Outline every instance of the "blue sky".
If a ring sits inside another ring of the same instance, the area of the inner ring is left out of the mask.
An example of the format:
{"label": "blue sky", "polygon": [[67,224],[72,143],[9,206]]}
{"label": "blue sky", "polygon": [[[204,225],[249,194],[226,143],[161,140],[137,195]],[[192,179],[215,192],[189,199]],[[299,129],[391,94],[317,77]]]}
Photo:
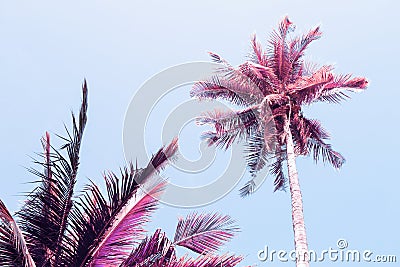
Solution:
{"label": "blue sky", "polygon": [[[332,143],[348,160],[340,172],[322,164],[315,165],[310,158],[298,159],[298,170],[303,194],[305,219],[310,248],[319,251],[335,247],[338,238],[346,238],[350,249],[371,250],[378,254],[395,254],[400,261],[400,232],[398,228],[400,195],[397,191],[400,185],[397,167],[400,147],[397,102],[400,96],[398,88],[398,50],[399,36],[397,2],[383,1],[340,1],[330,2],[304,1],[297,3],[286,1],[247,1],[242,3],[230,1],[197,1],[182,3],[175,1],[147,1],[141,4],[130,1],[70,1],[62,3],[51,1],[0,1],[0,109],[2,128],[0,134],[2,171],[0,197],[12,211],[18,210],[23,199],[22,193],[32,190],[32,184],[26,183],[36,179],[23,168],[32,166],[30,156],[41,150],[39,139],[47,129],[52,133],[63,133],[63,122],[70,123],[70,111],[79,109],[81,83],[85,76],[89,85],[89,120],[82,149],[79,187],[90,178],[102,184],[101,173],[105,170],[117,170],[124,162],[122,131],[125,112],[133,95],[143,82],[165,68],[185,62],[210,60],[206,51],[217,52],[234,65],[243,61],[250,48],[249,43],[251,34],[255,32],[264,45],[270,32],[284,15],[289,15],[300,33],[320,23],[324,35],[308,49],[308,58],[319,63],[334,63],[337,72],[366,76],[371,81],[367,91],[340,105],[316,105],[306,109],[307,116],[320,119],[332,135]],[[237,187],[228,196],[213,204],[200,208],[195,211],[219,211],[235,218],[242,231],[224,250],[246,255],[245,264],[272,265],[257,261],[257,252],[266,245],[273,249],[291,250],[293,246],[289,193],[279,192],[273,194],[272,179],[267,179],[262,188],[249,198],[240,199]],[[172,238],[177,217],[192,211],[161,205],[148,229],[162,227]],[[182,152],[196,158],[195,150],[201,129],[189,125],[182,133]],[[189,97],[188,88],[184,89],[176,102]],[[162,144],[155,138],[148,142],[154,149]],[[325,262],[312,264],[321,266],[341,264]],[[345,266],[361,266],[362,263],[341,263]],[[274,262],[274,266],[289,266],[294,264]],[[185,179],[183,174],[178,174],[171,179]],[[386,266],[371,262],[368,266]]]}

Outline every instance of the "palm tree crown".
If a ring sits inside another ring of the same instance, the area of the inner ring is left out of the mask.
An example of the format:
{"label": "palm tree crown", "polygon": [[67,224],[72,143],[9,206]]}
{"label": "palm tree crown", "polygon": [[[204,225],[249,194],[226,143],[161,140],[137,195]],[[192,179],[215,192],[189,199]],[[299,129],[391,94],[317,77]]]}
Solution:
{"label": "palm tree crown", "polygon": [[[321,32],[318,26],[302,36],[292,37],[290,32],[294,30],[294,25],[286,16],[279,25],[279,29],[273,32],[265,52],[254,35],[251,41],[252,50],[250,59],[237,67],[232,66],[217,54],[210,53],[214,61],[222,65],[216,76],[209,80],[197,82],[191,90],[191,96],[201,99],[223,99],[244,108],[236,112],[223,112],[219,111],[209,112],[198,118],[199,124],[211,124],[215,130],[204,133],[204,137],[210,145],[215,145],[226,149],[235,141],[246,140],[246,158],[248,167],[253,176],[268,164],[270,173],[274,175],[275,190],[284,189],[286,184],[286,180],[283,169],[283,163],[286,159],[286,137],[285,124],[287,120],[293,140],[296,155],[312,155],[315,161],[321,160],[328,162],[335,168],[340,168],[344,162],[343,156],[332,149],[331,145],[325,141],[330,138],[328,132],[323,128],[318,120],[306,118],[302,111],[302,106],[318,102],[338,103],[350,97],[346,92],[356,91],[366,88],[368,83],[366,79],[349,75],[338,75],[333,73],[333,67],[328,65],[319,67],[304,61],[303,57],[306,49],[311,43],[321,37]],[[253,192],[255,183],[252,178],[240,191],[243,196]]]}
{"label": "palm tree crown", "polygon": [[[162,193],[165,183],[156,175],[168,162],[177,151],[177,138],[168,145],[162,148],[153,156],[146,167],[140,168],[132,164],[122,169],[119,176],[111,172],[104,175],[106,194],[93,182],[85,186],[84,190],[77,196],[74,192],[79,164],[79,155],[83,134],[87,119],[87,86],[85,81],[83,85],[83,99],[78,118],[72,114],[72,132],[67,130],[67,138],[60,137],[65,143],[59,150],[50,145],[50,136],[47,132],[42,141],[44,150],[42,161],[36,161],[44,171],[33,169],[29,170],[39,177],[38,185],[28,196],[21,210],[17,212],[18,221],[14,219],[0,199],[0,266],[31,267],[87,266],[156,267],[162,266],[177,267],[203,267],[236,266],[243,258],[230,254],[218,255],[214,253],[226,242],[230,240],[238,229],[230,217],[217,214],[192,214],[179,220],[174,240],[170,241],[159,228],[150,238],[145,235],[144,226],[157,206],[157,197]],[[176,246],[181,246],[201,254],[196,258],[185,257],[177,258],[176,253]]]}

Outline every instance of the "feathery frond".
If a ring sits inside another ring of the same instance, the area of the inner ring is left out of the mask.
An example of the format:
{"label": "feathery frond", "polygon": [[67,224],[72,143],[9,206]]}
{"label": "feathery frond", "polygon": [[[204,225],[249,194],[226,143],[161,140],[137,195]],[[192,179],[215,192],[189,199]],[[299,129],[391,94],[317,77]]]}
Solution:
{"label": "feathery frond", "polygon": [[267,66],[268,64],[268,60],[265,53],[263,51],[261,44],[258,42],[255,34],[254,33],[251,39],[252,52],[250,55],[250,59],[251,57],[252,61],[263,66]]}
{"label": "feathery frond", "polygon": [[148,237],[142,241],[138,247],[132,251],[132,252],[129,256],[120,266],[123,267],[133,266],[137,267],[160,266],[168,266],[169,262],[174,262],[176,258],[175,248],[171,241],[166,237],[165,233],[161,233],[161,229],[157,229],[155,233],[150,237]]}
{"label": "feathery frond", "polygon": [[[220,266],[227,267],[231,267],[235,266],[240,263],[243,259],[243,257],[234,255],[225,254],[220,256],[211,254],[205,254],[199,256],[195,259],[193,259],[186,257],[181,258],[166,265],[166,267],[222,267]],[[155,266],[148,266],[151,267],[157,267]]]}
{"label": "feathery frond", "polygon": [[99,187],[93,183],[87,186],[82,196],[77,202],[70,219],[71,220],[72,234],[77,237],[74,246],[74,250],[72,254],[74,258],[70,260],[77,266],[84,266],[89,263],[94,264],[106,265],[121,262],[130,252],[135,244],[144,238],[144,230],[143,225],[148,221],[151,214],[156,208],[157,201],[155,198],[162,192],[163,182],[151,177],[160,170],[174,154],[177,149],[177,140],[174,139],[172,143],[155,154],[146,168],[142,169],[137,169],[131,164],[129,169],[127,168],[121,170],[121,178],[119,178],[113,173],[104,176],[107,188],[108,200],[103,196]]}
{"label": "feathery frond", "polygon": [[[72,114],[72,132],[67,131],[67,137],[60,137],[65,143],[59,150],[50,144],[50,136],[47,132],[42,141],[43,148],[42,159],[35,161],[43,170],[29,169],[32,173],[39,177],[38,185],[28,196],[26,203],[17,214],[19,218],[18,225],[0,199],[0,265],[12,267],[17,266],[31,267],[86,266],[156,266],[172,266],[176,264],[189,267],[188,263],[176,259],[176,246],[180,245],[202,252],[214,251],[226,241],[230,240],[237,228],[231,225],[233,221],[227,216],[212,214],[194,215],[179,223],[181,230],[187,225],[198,226],[196,231],[180,231],[180,238],[174,244],[158,229],[153,236],[145,238],[144,224],[149,221],[150,216],[157,206],[158,199],[166,183],[157,175],[174,156],[177,150],[178,142],[176,138],[168,145],[160,149],[150,160],[146,167],[140,168],[132,164],[122,169],[120,177],[111,172],[104,174],[106,194],[93,182],[85,186],[79,197],[74,194],[74,187],[76,183],[79,163],[79,152],[87,117],[87,86],[85,81],[83,85],[83,99],[78,119]],[[228,262],[232,267],[243,258],[236,256],[218,256],[210,254],[206,259],[185,259],[201,266],[205,263]],[[199,244],[193,243],[193,239],[198,240]]]}
{"label": "feathery frond", "polygon": [[31,256],[29,251],[24,237],[19,227],[6,207],[0,199],[0,266],[15,266],[34,267],[36,266]]}
{"label": "feathery frond", "polygon": [[73,203],[72,199],[74,191],[79,163],[79,153],[84,130],[87,119],[87,85],[85,80],[82,87],[82,93],[83,97],[78,120],[78,122],[72,113],[72,136],[67,129],[68,138],[63,138],[66,142],[60,149],[65,150],[67,155],[63,156],[59,151],[51,147],[48,134],[43,142],[45,149],[43,162],[35,162],[44,168],[44,172],[33,169],[29,170],[40,178],[39,185],[27,196],[28,198],[25,204],[17,214],[20,219],[21,227],[27,238],[28,242],[28,247],[36,263],[41,266],[56,265],[63,251],[68,223],[68,215],[72,207]]}
{"label": "feathery frond", "polygon": [[316,162],[319,161],[320,157],[321,157],[323,162],[327,162],[331,164],[335,169],[340,169],[345,162],[345,159],[340,153],[333,150],[330,144],[326,144],[326,143],[320,140],[313,139],[309,139],[308,144],[308,149]]}
{"label": "feathery frond", "polygon": [[255,183],[254,178],[253,178],[246,182],[244,186],[240,188],[239,192],[241,197],[243,198],[248,196],[254,192],[256,188],[256,184]]}
{"label": "feathery frond", "polygon": [[212,125],[215,129],[215,132],[208,132],[202,135],[205,140],[210,145],[216,144],[215,145],[222,148],[227,149],[236,141],[239,141],[245,139],[258,129],[258,110],[254,108],[250,108],[239,112],[235,112],[231,111],[223,112],[217,110],[213,112],[209,112],[205,114],[201,117],[198,117],[196,122],[201,125],[208,124]]}
{"label": "feathery frond", "polygon": [[184,218],[179,219],[173,243],[176,245],[185,247],[195,252],[203,254],[204,253],[217,251],[223,244],[231,239],[238,230],[238,227],[234,225],[234,221],[227,215],[223,216],[217,213],[211,214],[201,214],[193,213]]}
{"label": "feathery frond", "polygon": [[[206,132],[202,136],[211,144],[226,150],[234,141],[245,141],[245,158],[250,173],[253,177],[266,166],[270,169],[270,173],[274,178],[275,190],[284,189],[286,181],[282,168],[283,164],[286,159],[285,154],[287,147],[287,130],[284,126],[289,119],[289,128],[296,157],[312,155],[315,161],[321,160],[329,163],[335,168],[340,168],[344,162],[343,156],[333,150],[326,141],[330,137],[318,121],[306,119],[303,115],[302,107],[320,101],[331,103],[338,103],[350,97],[347,92],[358,92],[364,90],[369,83],[365,78],[359,77],[354,78],[350,75],[334,75],[332,65],[319,66],[303,60],[305,52],[312,42],[320,38],[322,34],[319,26],[298,37],[288,36],[294,29],[293,23],[286,16],[280,23],[277,30],[273,31],[269,40],[269,44],[264,51],[254,34],[251,39],[251,48],[250,61],[246,61],[237,67],[231,65],[219,55],[211,53],[213,60],[222,65],[217,74],[225,74],[217,82],[227,84],[235,90],[227,91],[228,87],[218,86],[201,81],[197,82],[191,92],[191,96],[201,99],[224,99],[241,108],[236,114],[245,114],[250,109],[258,111],[251,114],[257,117],[250,120],[258,123],[245,132],[246,127],[238,126],[237,116],[228,116],[221,118],[209,114],[200,118],[199,122],[213,125],[215,130]],[[252,193],[255,187],[253,178],[240,189],[241,196],[246,196]],[[238,95],[245,96],[252,101],[243,101]],[[262,96],[258,95],[254,98],[254,92],[260,92]]]}

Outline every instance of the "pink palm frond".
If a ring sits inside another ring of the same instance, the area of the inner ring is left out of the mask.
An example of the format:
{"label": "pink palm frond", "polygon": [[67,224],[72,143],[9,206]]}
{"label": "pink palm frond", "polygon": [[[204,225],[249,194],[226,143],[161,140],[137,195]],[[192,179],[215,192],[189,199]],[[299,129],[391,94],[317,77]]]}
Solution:
{"label": "pink palm frond", "polygon": [[200,117],[198,117],[196,122],[201,125],[208,124],[214,126],[216,132],[208,132],[202,135],[203,139],[207,140],[209,145],[215,145],[228,149],[235,141],[239,141],[245,139],[250,136],[252,132],[257,130],[258,126],[257,114],[258,112],[256,109],[251,108],[238,112],[229,111],[227,112],[222,112],[217,110],[213,112],[214,113],[209,112]]}
{"label": "pink palm frond", "polygon": [[340,169],[345,162],[345,159],[340,153],[333,150],[330,144],[326,144],[324,141],[313,139],[309,139],[307,144],[309,153],[311,153],[313,157],[315,162],[318,162],[321,157],[323,162],[327,162],[332,165],[335,169]]}
{"label": "pink palm frond", "polygon": [[155,209],[158,202],[155,198],[160,196],[162,185],[159,185],[150,192],[137,192],[134,196],[119,213],[113,216],[113,224],[105,231],[103,240],[97,247],[97,248],[93,254],[93,258],[91,261],[91,266],[119,264],[128,256],[133,247],[133,245],[143,238],[145,232],[143,227],[144,223],[149,222],[149,217]]}
{"label": "pink palm frond", "polygon": [[252,105],[262,100],[263,96],[260,90],[253,88],[248,83],[238,83],[238,82],[217,77],[214,77],[210,80],[206,81],[202,81],[195,83],[190,93],[191,97],[195,97],[201,99],[221,99],[226,100],[237,105],[243,106]]}
{"label": "pink palm frond", "polygon": [[185,247],[195,252],[200,253],[213,252],[218,250],[223,244],[231,239],[238,230],[238,227],[234,225],[234,221],[227,215],[223,216],[217,213],[211,214],[199,214],[193,213],[184,218],[179,219],[173,243],[176,245]]}
{"label": "pink palm frond", "polygon": [[167,266],[171,262],[175,261],[176,257],[175,249],[171,241],[166,237],[165,233],[161,232],[161,229],[157,229],[153,235],[145,239],[137,246],[120,266],[121,267],[135,266],[136,267],[161,266]]}
{"label": "pink palm frond", "polygon": [[252,52],[250,56],[253,61],[254,62],[263,66],[267,66],[268,64],[268,59],[263,51],[261,44],[257,41],[256,35],[254,34],[251,39]]}
{"label": "pink palm frond", "polygon": [[323,66],[322,68],[312,75],[312,76],[304,78],[298,81],[289,87],[290,95],[292,99],[296,101],[299,105],[306,104],[310,104],[319,97],[325,85],[326,85],[334,80],[334,77],[332,73],[326,71],[326,70]]}
{"label": "pink palm frond", "polygon": [[149,221],[149,217],[156,208],[157,199],[163,188],[164,183],[154,176],[173,156],[177,148],[177,141],[175,138],[171,144],[159,150],[152,158],[146,168],[142,169],[137,169],[131,164],[129,169],[127,168],[121,170],[121,179],[112,173],[104,177],[107,185],[108,201],[103,195],[97,185],[93,184],[87,186],[71,216],[71,224],[74,236],[78,237],[73,244],[75,255],[72,261],[83,266],[86,264],[109,264],[117,262],[121,263],[130,252],[135,244],[139,243],[144,236],[144,224]]}

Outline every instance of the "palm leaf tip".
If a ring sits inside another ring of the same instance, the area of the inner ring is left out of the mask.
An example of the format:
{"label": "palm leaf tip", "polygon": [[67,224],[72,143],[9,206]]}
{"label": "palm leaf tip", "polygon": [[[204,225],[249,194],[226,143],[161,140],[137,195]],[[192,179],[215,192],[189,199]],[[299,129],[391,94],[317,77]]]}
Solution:
{"label": "palm leaf tip", "polygon": [[151,163],[153,167],[157,170],[164,167],[168,162],[169,160],[173,160],[178,150],[178,139],[176,136],[171,142],[171,143],[166,146],[162,148],[155,154],[151,160]]}
{"label": "palm leaf tip", "polygon": [[255,192],[256,186],[254,179],[251,179],[239,190],[240,196],[243,198],[248,196]]}
{"label": "palm leaf tip", "polygon": [[121,267],[136,266],[170,266],[167,264],[175,261],[176,257],[175,249],[172,243],[160,229],[157,229],[154,234],[150,237],[145,238],[131,253],[127,259],[121,264]]}
{"label": "palm leaf tip", "polygon": [[169,161],[173,161],[174,160],[178,150],[178,139],[176,136],[171,142],[171,143],[164,147],[158,150],[156,154],[153,155],[148,164],[143,170],[140,176],[135,177],[136,182],[139,184],[144,184],[152,177],[165,167],[168,163]]}
{"label": "palm leaf tip", "polygon": [[217,213],[209,214],[201,214],[193,213],[184,218],[179,219],[173,243],[176,245],[185,247],[197,253],[207,253],[216,251],[226,242],[232,239],[235,233],[239,231],[239,228],[234,223],[230,216],[224,216]]}
{"label": "palm leaf tip", "polygon": [[345,83],[344,87],[346,87],[358,89],[366,89],[369,83],[367,79],[362,77],[356,77],[352,79]]}

